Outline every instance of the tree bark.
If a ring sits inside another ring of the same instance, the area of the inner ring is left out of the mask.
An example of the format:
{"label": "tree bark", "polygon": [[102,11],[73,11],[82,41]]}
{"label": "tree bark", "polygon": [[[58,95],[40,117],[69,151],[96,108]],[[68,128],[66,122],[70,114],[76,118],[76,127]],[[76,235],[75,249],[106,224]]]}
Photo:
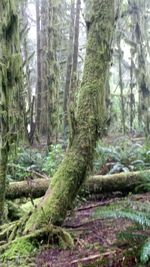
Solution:
{"label": "tree bark", "polygon": [[[135,1],[129,1],[129,6],[132,11],[132,22],[134,29],[134,37],[135,39],[137,59],[138,67],[135,73],[139,90],[138,117],[139,127],[144,129],[145,135],[147,137],[149,137],[150,131],[150,114],[149,110],[150,102],[150,88],[149,90],[150,85],[148,77],[149,75],[148,65],[149,63],[147,59],[148,57],[148,52],[149,48],[147,44],[147,19],[148,17],[149,3],[147,7],[144,3]],[[148,14],[144,17],[143,14]]]}
{"label": "tree bark", "polygon": [[126,133],[125,122],[125,114],[124,101],[123,86],[122,71],[122,53],[123,53],[121,49],[121,33],[119,32],[117,40],[118,51],[119,55],[118,59],[119,75],[119,83],[120,91],[121,107],[121,113],[122,127],[124,135]]}
{"label": "tree bark", "polygon": [[57,143],[58,135],[59,110],[58,100],[59,90],[59,86],[58,79],[59,71],[57,61],[57,56],[58,38],[59,26],[58,28],[59,22],[59,9],[61,8],[60,4],[60,0],[59,1],[49,0],[48,15],[48,49],[47,53],[48,75],[48,83],[47,104],[47,146],[50,147],[50,145],[55,144]]}
{"label": "tree bark", "polygon": [[36,90],[37,97],[36,106],[36,125],[38,132],[39,133],[40,133],[40,129],[41,113],[41,26],[40,5],[40,0],[37,0],[36,3],[36,22],[37,40],[37,73]]}
{"label": "tree bark", "polygon": [[110,50],[114,21],[114,1],[106,0],[93,0],[91,7],[91,14],[86,57],[85,62],[83,79],[79,94],[76,114],[72,123],[73,127],[72,132],[72,136],[69,148],[63,161],[58,170],[52,179],[51,184],[46,193],[45,196],[38,207],[33,213],[26,224],[25,232],[32,231],[44,224],[48,224],[51,223],[57,225],[62,225],[68,210],[76,196],[92,165],[94,150],[95,146],[104,123],[104,89],[105,81],[108,65],[110,58]]}
{"label": "tree bark", "polygon": [[[81,188],[83,189],[78,193],[81,195],[87,196],[87,197],[92,194],[101,194],[112,193],[118,191],[123,193],[123,194],[131,192],[134,192],[137,186],[141,185],[145,182],[144,181],[143,177],[148,176],[149,178],[150,174],[149,170],[145,171],[137,172],[122,173],[110,175],[104,175],[106,176],[98,175],[92,176],[87,179]],[[50,183],[49,180],[45,179],[37,179],[29,181],[13,182],[12,182],[7,186],[6,191],[6,198],[12,200],[17,198],[26,197],[38,198],[43,196],[48,188]],[[144,188],[141,187],[140,192],[144,192]]]}
{"label": "tree bark", "polygon": [[[41,105],[42,109],[41,112],[41,133],[42,135],[46,135],[47,129],[47,122],[48,112],[47,108],[48,104],[48,78],[49,74],[47,58],[48,46],[48,10],[49,6],[48,4],[48,0],[44,0],[42,1],[41,2]],[[51,35],[50,38],[52,37]]]}
{"label": "tree bark", "polygon": [[81,0],[77,0],[76,7],[76,17],[75,22],[74,37],[73,60],[72,69],[70,85],[70,89],[69,102],[71,102],[70,105],[71,105],[75,102],[74,99],[75,95],[75,91],[77,88],[77,72],[78,62],[79,38],[79,34],[80,16],[81,4]]}
{"label": "tree bark", "polygon": [[[4,215],[5,193],[5,188],[7,165],[8,155],[11,143],[15,143],[17,137],[16,126],[16,121],[18,118],[18,99],[13,99],[17,96],[18,90],[17,82],[20,81],[21,73],[20,71],[21,67],[21,59],[19,47],[19,37],[18,24],[17,7],[15,2],[13,6],[9,0],[6,5],[6,1],[2,0],[0,2],[0,224],[2,223]],[[13,115],[10,111],[13,106]]]}
{"label": "tree bark", "polygon": [[67,64],[66,79],[64,91],[64,105],[63,109],[64,113],[64,141],[66,141],[68,136],[68,105],[69,93],[71,77],[72,66],[73,52],[73,38],[74,30],[75,12],[75,0],[72,0],[71,3],[71,10],[70,15],[71,23],[70,21],[69,39],[69,51],[68,53]]}

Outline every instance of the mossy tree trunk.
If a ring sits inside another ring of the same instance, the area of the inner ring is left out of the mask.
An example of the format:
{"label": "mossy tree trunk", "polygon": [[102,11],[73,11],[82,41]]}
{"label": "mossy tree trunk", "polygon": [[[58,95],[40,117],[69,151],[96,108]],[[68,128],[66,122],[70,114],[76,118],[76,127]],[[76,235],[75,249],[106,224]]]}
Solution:
{"label": "mossy tree trunk", "polygon": [[48,7],[48,47],[47,54],[48,76],[48,82],[47,103],[47,146],[49,147],[53,144],[57,143],[58,136],[59,114],[59,107],[58,103],[59,93],[59,83],[58,81],[59,77],[59,73],[57,55],[57,51],[59,40],[58,34],[60,29],[59,28],[59,22],[60,24],[59,18],[61,7],[61,2],[60,0],[56,1],[52,0],[49,0]]}
{"label": "mossy tree trunk", "polygon": [[72,63],[73,55],[73,47],[74,31],[75,13],[75,0],[72,0],[71,2],[70,19],[69,39],[69,42],[67,63],[66,78],[64,92],[64,103],[63,107],[64,115],[64,141],[66,142],[68,135],[68,105],[69,93],[71,77],[72,66],[73,62]]}
{"label": "mossy tree trunk", "polygon": [[[148,33],[147,26],[147,21],[149,14],[149,9],[150,5],[148,1],[145,5],[145,1],[138,1],[134,0],[129,2],[129,8],[132,12],[131,11],[132,18],[132,22],[134,31],[135,47],[135,52],[136,54],[138,67],[135,73],[139,90],[138,95],[139,93],[138,113],[138,117],[139,127],[144,129],[145,135],[147,137],[149,136],[150,132],[150,114],[149,110],[150,102],[150,92],[149,71],[148,67],[149,63],[148,61],[149,49],[147,33]],[[144,17],[143,14],[147,14]]]}
{"label": "mossy tree trunk", "polygon": [[37,97],[36,106],[36,125],[38,133],[39,135],[40,131],[41,115],[41,81],[41,13],[40,15],[41,7],[41,2],[42,1],[38,0],[36,2],[36,23],[37,41],[37,73],[36,90]]}
{"label": "mossy tree trunk", "polygon": [[[131,192],[144,192],[149,191],[144,186],[146,179],[150,179],[150,170],[141,171],[131,172],[125,173],[125,172],[109,175],[98,175],[92,176],[87,178],[81,189],[79,193],[81,196],[85,196],[90,198],[92,195],[101,194],[101,197],[104,197],[108,193],[113,195],[114,192],[119,192],[125,194]],[[6,191],[6,198],[11,200],[19,198],[26,197],[38,198],[43,196],[48,188],[49,184],[49,179],[35,179],[30,182],[28,181],[12,182],[7,186]]]}
{"label": "mossy tree trunk", "polygon": [[114,0],[93,0],[91,4],[89,27],[87,50],[84,71],[83,79],[79,93],[76,113],[72,122],[73,127],[72,130],[72,136],[70,146],[62,163],[58,170],[52,179],[51,184],[38,208],[33,212],[26,225],[25,232],[31,231],[42,226],[44,224],[53,224],[60,225],[64,221],[67,211],[75,198],[92,165],[93,156],[95,145],[103,126],[105,114],[104,105],[104,89],[105,81],[108,65],[110,58],[110,53],[111,39],[113,31],[114,19]]}
{"label": "mossy tree trunk", "polygon": [[5,189],[5,185],[7,166],[8,156],[10,145],[16,141],[17,131],[15,124],[18,117],[17,110],[18,104],[16,99],[18,86],[17,84],[20,80],[21,58],[19,51],[18,52],[19,42],[18,20],[17,11],[17,1],[11,1],[1,0],[0,3],[0,223],[2,223],[4,215]]}
{"label": "mossy tree trunk", "polygon": [[78,64],[79,46],[79,40],[80,22],[80,18],[81,4],[81,0],[77,0],[76,5],[76,14],[74,30],[74,39],[73,56],[72,72],[71,75],[70,88],[69,103],[71,107],[72,105],[75,101],[74,102],[75,96],[75,92],[77,89],[77,76]]}
{"label": "mossy tree trunk", "polygon": [[122,127],[124,135],[126,133],[125,122],[125,117],[124,98],[123,87],[123,83],[122,66],[123,52],[121,48],[121,33],[119,28],[119,32],[117,38],[118,55],[118,63],[119,81],[120,93],[121,111],[121,115]]}

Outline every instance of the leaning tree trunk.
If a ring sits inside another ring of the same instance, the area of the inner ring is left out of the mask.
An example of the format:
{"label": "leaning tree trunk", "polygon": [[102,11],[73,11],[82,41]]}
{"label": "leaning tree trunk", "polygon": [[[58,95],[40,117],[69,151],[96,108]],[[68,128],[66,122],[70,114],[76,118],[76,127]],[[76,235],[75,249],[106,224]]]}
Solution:
{"label": "leaning tree trunk", "polygon": [[104,122],[104,87],[106,74],[110,57],[110,53],[111,39],[113,31],[114,19],[114,0],[93,0],[89,14],[92,14],[89,20],[89,27],[88,40],[83,79],[79,95],[76,114],[72,123],[72,137],[70,146],[62,163],[58,170],[52,179],[51,184],[38,208],[33,213],[26,224],[25,231],[26,232],[34,230],[44,224],[51,224],[60,225],[64,221],[67,211],[75,198],[82,184],[86,177],[88,172],[92,165],[93,155],[95,146]]}

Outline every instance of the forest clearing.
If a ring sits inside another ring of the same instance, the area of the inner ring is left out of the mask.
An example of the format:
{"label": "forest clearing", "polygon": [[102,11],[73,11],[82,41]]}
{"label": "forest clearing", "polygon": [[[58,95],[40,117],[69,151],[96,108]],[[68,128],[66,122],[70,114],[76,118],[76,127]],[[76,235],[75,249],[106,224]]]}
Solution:
{"label": "forest clearing", "polygon": [[149,0],[20,0],[0,0],[0,7],[0,267],[85,267],[133,267],[150,266],[150,110],[150,81],[149,77],[150,63],[150,4]]}

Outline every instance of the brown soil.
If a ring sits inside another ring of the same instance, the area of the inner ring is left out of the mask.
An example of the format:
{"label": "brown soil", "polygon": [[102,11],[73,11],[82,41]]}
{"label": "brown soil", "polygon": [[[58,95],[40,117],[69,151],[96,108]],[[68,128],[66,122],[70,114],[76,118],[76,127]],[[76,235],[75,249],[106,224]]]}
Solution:
{"label": "brown soil", "polygon": [[[137,246],[134,246],[126,242],[118,242],[116,235],[123,230],[132,225],[127,219],[95,219],[93,216],[98,206],[106,206],[119,200],[117,199],[111,199],[99,202],[95,201],[86,203],[80,208],[75,210],[73,215],[68,217],[64,225],[64,226],[68,231],[72,232],[75,238],[75,246],[72,250],[56,248],[46,249],[40,252],[36,258],[36,267],[79,267],[83,266],[96,267],[100,266],[107,267],[128,267],[137,266],[137,259],[135,253],[135,248],[137,251]],[[145,202],[150,201],[150,194],[145,194],[143,195],[137,195],[131,197],[133,200]]]}

